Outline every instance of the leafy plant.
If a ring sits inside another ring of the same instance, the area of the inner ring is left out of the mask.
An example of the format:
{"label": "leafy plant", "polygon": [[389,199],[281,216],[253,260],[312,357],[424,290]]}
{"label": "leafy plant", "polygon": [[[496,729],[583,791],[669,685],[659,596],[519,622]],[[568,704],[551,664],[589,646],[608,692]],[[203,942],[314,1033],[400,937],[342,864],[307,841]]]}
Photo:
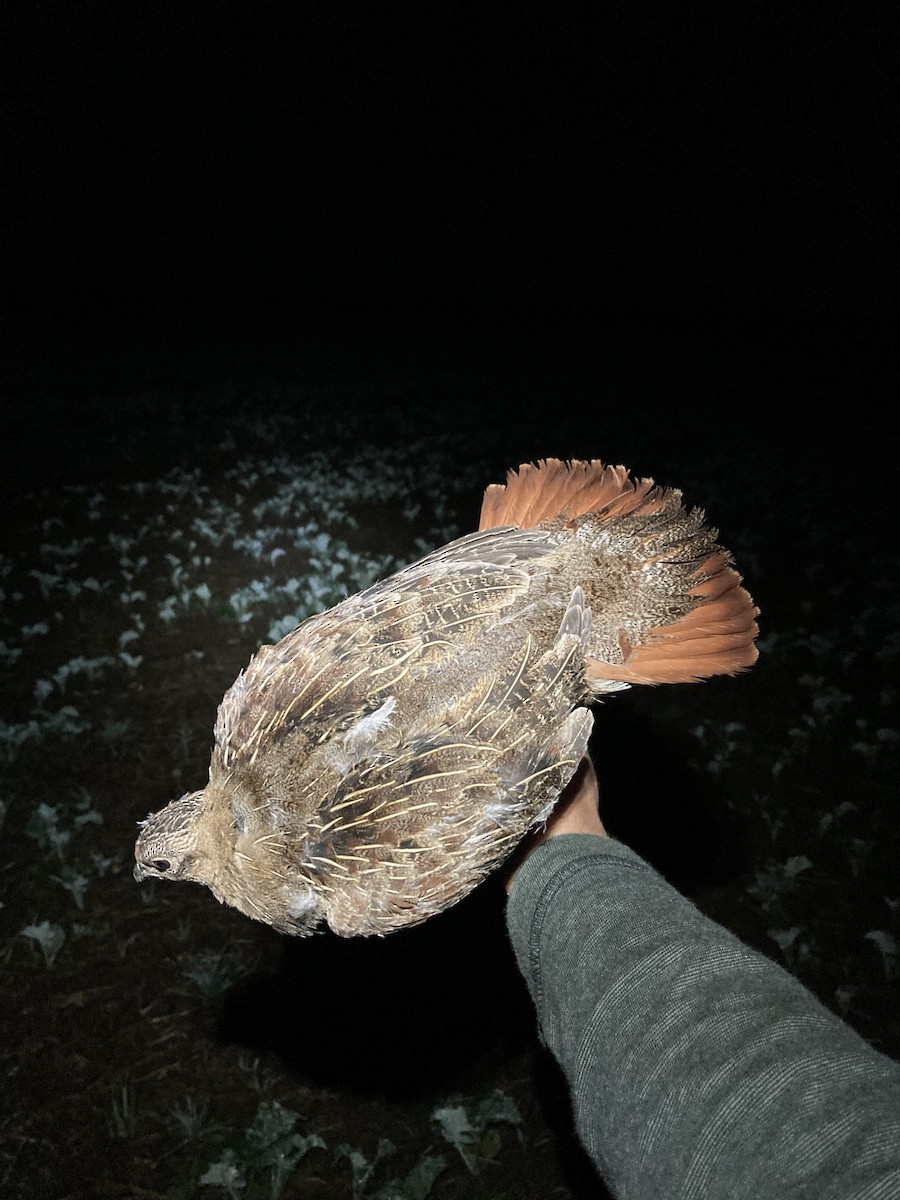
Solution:
{"label": "leafy plant", "polygon": [[747,888],[748,894],[753,895],[766,912],[780,912],[784,897],[795,888],[798,877],[804,872],[812,868],[812,862],[804,855],[795,855],[782,862],[770,858],[762,870],[757,872],[753,883]]}
{"label": "leafy plant", "polygon": [[391,1180],[374,1195],[372,1200],[427,1200],[436,1180],[446,1170],[446,1162],[443,1157],[425,1153],[404,1178]]}
{"label": "leafy plant", "polygon": [[255,1119],[235,1146],[227,1148],[221,1158],[211,1165],[199,1181],[203,1185],[222,1187],[232,1196],[252,1184],[267,1181],[270,1200],[276,1200],[301,1159],[313,1149],[326,1149],[325,1141],[317,1134],[301,1135],[295,1127],[300,1115],[273,1100],[260,1103]]}
{"label": "leafy plant", "polygon": [[380,1137],[373,1157],[369,1160],[361,1150],[346,1143],[340,1144],[337,1150],[336,1158],[344,1157],[348,1160],[351,1170],[351,1183],[353,1200],[361,1200],[368,1184],[378,1165],[396,1152],[396,1146],[388,1139]]}
{"label": "leafy plant", "polygon": [[58,884],[70,893],[78,909],[83,911],[84,905],[84,898],[90,882],[87,876],[70,866],[64,866],[60,874],[52,877]]}
{"label": "leafy plant", "polygon": [[[427,1200],[437,1179],[446,1169],[446,1160],[441,1156],[425,1153],[405,1176],[392,1178],[375,1192],[369,1194],[369,1200]],[[378,1165],[393,1155],[396,1149],[388,1139],[380,1139],[375,1157],[369,1161],[360,1150],[343,1144],[339,1147],[338,1154],[347,1157],[351,1161],[353,1200],[362,1200],[371,1177]]]}
{"label": "leafy plant", "polygon": [[239,947],[233,946],[218,950],[201,950],[186,958],[186,964],[183,968],[183,974],[196,985],[204,996],[211,999],[223,994],[236,982],[252,970],[252,963],[249,963]]}
{"label": "leafy plant", "polygon": [[35,840],[42,850],[50,851],[60,860],[64,859],[65,849],[71,839],[71,831],[60,827],[60,806],[52,806],[42,802],[33,812],[26,827],[26,833]]}
{"label": "leafy plant", "polygon": [[801,967],[813,957],[810,941],[803,928],[795,926],[787,929],[770,929],[766,932],[770,938],[778,944],[785,962],[789,969],[794,973],[798,973]]}
{"label": "leafy plant", "polygon": [[47,968],[52,969],[56,959],[65,942],[65,930],[59,925],[46,920],[39,923],[33,923],[23,928],[20,935],[36,943],[42,953]]}
{"label": "leafy plant", "polygon": [[456,1149],[471,1174],[478,1174],[484,1164],[494,1159],[499,1149],[499,1135],[495,1127],[500,1124],[507,1124],[519,1129],[522,1124],[522,1117],[513,1100],[500,1090],[495,1090],[477,1103],[470,1100],[440,1106],[433,1111],[432,1119],[438,1126],[445,1140]]}

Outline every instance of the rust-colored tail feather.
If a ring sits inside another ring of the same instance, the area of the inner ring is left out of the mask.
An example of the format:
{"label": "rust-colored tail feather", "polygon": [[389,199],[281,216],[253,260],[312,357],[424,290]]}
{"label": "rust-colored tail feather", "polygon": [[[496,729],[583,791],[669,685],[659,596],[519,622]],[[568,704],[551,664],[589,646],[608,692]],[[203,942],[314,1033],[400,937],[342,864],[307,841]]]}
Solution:
{"label": "rust-colored tail feather", "polygon": [[[716,674],[735,674],[756,662],[757,610],[726,550],[714,545],[715,532],[703,528],[701,512],[685,513],[679,491],[657,487],[652,479],[634,479],[624,466],[606,466],[597,460],[568,462],[549,458],[508,473],[506,485],[492,485],[485,492],[479,528],[506,526],[533,528],[563,524],[604,526],[606,544],[615,543],[615,523],[624,517],[644,516],[657,519],[635,530],[633,521],[622,524],[622,573],[635,593],[635,612],[644,607],[636,601],[642,588],[668,589],[684,609],[672,622],[630,623],[627,632],[620,624],[614,631],[619,661],[592,655],[587,660],[587,675],[590,680],[648,684],[693,681]],[[701,536],[709,542],[703,562],[691,569],[690,542]],[[677,531],[683,526],[681,542],[657,544],[657,527],[664,523]],[[587,581],[578,580],[589,594],[593,590]],[[663,571],[641,571],[652,564]]]}
{"label": "rust-colored tail feather", "polygon": [[633,479],[624,466],[605,466],[600,460],[567,462],[553,458],[525,464],[508,472],[506,484],[492,484],[485,490],[479,529],[510,525],[522,528],[534,528],[561,517],[572,518],[588,513],[608,518],[641,509],[648,512],[656,512],[667,492],[655,487],[653,479]]}

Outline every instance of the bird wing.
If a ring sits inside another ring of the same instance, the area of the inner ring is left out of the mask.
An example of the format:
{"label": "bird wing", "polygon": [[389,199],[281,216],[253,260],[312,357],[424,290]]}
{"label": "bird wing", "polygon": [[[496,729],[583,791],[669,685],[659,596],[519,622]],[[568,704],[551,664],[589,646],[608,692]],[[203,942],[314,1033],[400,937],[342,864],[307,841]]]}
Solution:
{"label": "bird wing", "polygon": [[384,580],[305,621],[277,644],[262,646],[222,700],[216,724],[216,741],[226,770],[239,763],[252,762],[271,743],[306,726],[311,744],[317,744],[374,711],[413,669],[432,669],[458,656],[461,648],[476,645],[487,627],[523,600],[538,562],[551,556],[556,546],[546,532],[539,530],[494,529],[467,535],[439,549]]}

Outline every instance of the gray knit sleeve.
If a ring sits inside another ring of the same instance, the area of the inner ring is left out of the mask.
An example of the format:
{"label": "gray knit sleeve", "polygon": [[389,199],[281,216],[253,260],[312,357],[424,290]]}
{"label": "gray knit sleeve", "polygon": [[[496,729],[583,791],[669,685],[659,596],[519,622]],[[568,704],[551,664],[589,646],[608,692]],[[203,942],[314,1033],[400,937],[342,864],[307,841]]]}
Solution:
{"label": "gray knit sleeve", "polygon": [[613,839],[567,834],[538,845],[521,866],[507,908],[507,924],[517,959],[534,1001],[543,1038],[568,1078],[580,1138],[615,1195],[623,1200],[775,1200],[810,1196],[818,1200],[900,1200],[900,1066],[871,1048],[792,977],[706,917],[633,852]]}

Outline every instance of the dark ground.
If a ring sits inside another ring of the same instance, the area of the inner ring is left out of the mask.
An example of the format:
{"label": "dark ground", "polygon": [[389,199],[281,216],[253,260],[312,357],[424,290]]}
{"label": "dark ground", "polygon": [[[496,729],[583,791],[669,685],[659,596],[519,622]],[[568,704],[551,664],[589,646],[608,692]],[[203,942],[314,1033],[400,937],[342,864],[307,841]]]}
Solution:
{"label": "dark ground", "polygon": [[[90,355],[81,406],[50,408],[61,393],[48,357],[28,360],[51,451],[28,435],[16,456],[41,462],[31,491],[9,495],[3,617],[8,683],[3,874],[5,1045],[4,1194],[48,1197],[213,1195],[198,1182],[213,1162],[239,1163],[250,1196],[271,1194],[274,1160],[245,1137],[264,1101],[284,1106],[288,1130],[324,1139],[287,1176],[283,1196],[350,1196],[350,1161],[334,1157],[342,1143],[373,1157],[379,1137],[399,1148],[371,1177],[368,1196],[433,1153],[447,1160],[433,1196],[602,1196],[573,1143],[562,1087],[537,1042],[530,1004],[506,946],[500,888],[488,885],[448,914],[383,941],[287,941],[190,887],[137,887],[128,867],[136,820],[203,780],[216,702],[287,604],[277,584],[321,567],[301,548],[257,563],[233,541],[272,524],[259,508],[285,480],[311,480],[277,528],[311,522],[354,551],[413,559],[418,536],[434,545],[475,523],[481,488],[510,465],[544,454],[603,456],[683,487],[721,529],[762,609],[762,659],[745,678],[620,695],[602,707],[594,740],[608,824],[715,917],[795,972],[886,1053],[900,1054],[896,962],[866,934],[897,938],[897,652],[896,552],[886,533],[891,495],[882,442],[840,435],[825,413],[835,394],[812,350],[766,362],[752,344],[653,329],[624,342],[598,329],[593,339],[527,329],[521,337],[418,332],[409,342],[381,334],[210,341],[203,355],[170,336],[153,355],[121,337],[112,356]],[[474,1177],[430,1118],[447,1096],[462,1095],[471,1109],[497,1088],[515,1103],[524,1125],[489,1124]],[[253,579],[270,576],[270,594],[242,624],[228,598]],[[51,967],[23,929],[47,921],[66,936]],[[185,567],[178,586],[210,588],[161,618],[176,580],[172,551]],[[341,481],[380,478],[389,482],[381,500],[359,483],[335,514]],[[73,730],[54,726],[49,715],[67,705],[78,711]],[[99,666],[58,674],[63,664],[106,657]],[[847,379],[847,410],[864,399]]]}

